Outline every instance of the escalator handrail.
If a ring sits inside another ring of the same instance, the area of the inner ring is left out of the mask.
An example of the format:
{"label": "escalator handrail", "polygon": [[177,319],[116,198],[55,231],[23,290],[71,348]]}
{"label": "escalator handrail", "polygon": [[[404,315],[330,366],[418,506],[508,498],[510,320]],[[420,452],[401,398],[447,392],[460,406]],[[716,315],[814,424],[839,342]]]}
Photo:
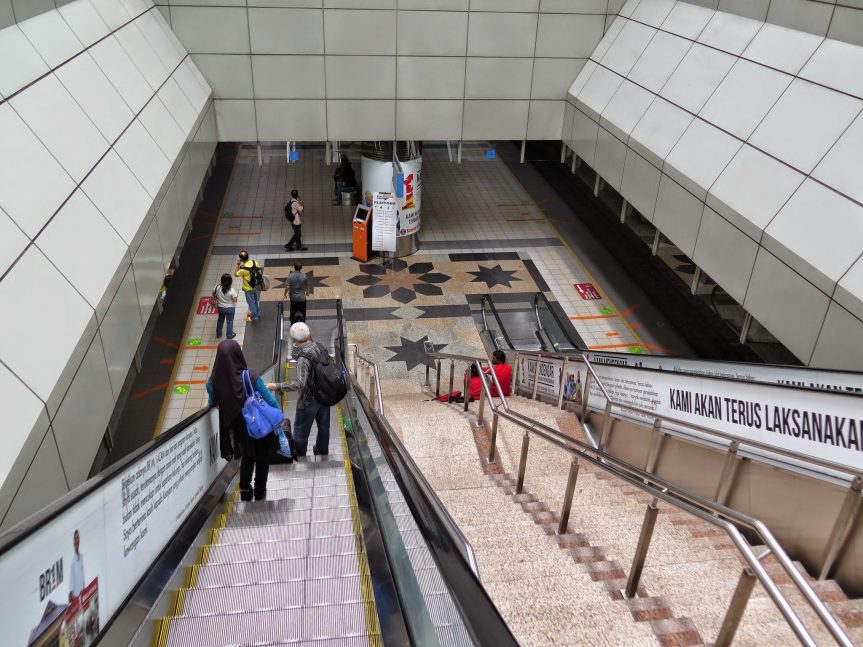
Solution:
{"label": "escalator handrail", "polygon": [[[501,334],[508,345],[509,349],[515,350],[515,348],[503,324],[495,306],[492,298],[490,294],[482,295],[481,304],[481,313],[483,321],[484,330],[487,332],[489,329],[487,323],[484,305],[487,303],[498,325],[498,328]],[[494,338],[493,341],[496,347],[496,338]]]}
{"label": "escalator handrail", "polygon": [[476,570],[476,562],[472,549],[404,446],[387,422],[377,411],[352,375],[350,380],[358,402],[362,408],[400,489],[416,524],[446,584],[452,598],[459,608],[466,627],[480,645],[491,644],[501,647],[518,644],[499,612],[480,583]]}
{"label": "escalator handrail", "polygon": [[538,328],[539,330],[543,330],[542,322],[540,318],[539,309],[540,301],[542,301],[546,309],[551,315],[559,330],[570,344],[576,352],[584,352],[587,350],[580,344],[572,339],[560,318],[557,312],[552,309],[549,300],[542,291],[535,293],[533,306]]}
{"label": "escalator handrail", "polygon": [[[768,527],[760,520],[691,492],[627,462],[604,450],[583,442],[511,409],[497,376],[493,370],[484,371],[483,363],[491,366],[490,358],[482,359],[470,356],[436,352],[426,346],[426,357],[432,359],[442,358],[461,361],[476,365],[481,375],[487,375],[486,379],[481,380],[483,400],[487,401],[493,414],[508,420],[529,433],[535,435],[644,491],[681,509],[726,532],[802,643],[815,644],[805,627],[782,593],[734,524],[738,523],[756,531],[813,610],[837,642],[842,645],[853,644],[831,613],[796,568]],[[498,394],[492,397],[492,388]]]}

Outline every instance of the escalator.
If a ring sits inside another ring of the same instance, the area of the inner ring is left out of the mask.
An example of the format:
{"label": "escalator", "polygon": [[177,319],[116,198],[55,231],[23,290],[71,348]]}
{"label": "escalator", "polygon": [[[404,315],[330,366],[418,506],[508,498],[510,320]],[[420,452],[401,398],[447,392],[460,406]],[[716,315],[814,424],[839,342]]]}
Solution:
{"label": "escalator", "polygon": [[[169,646],[286,645],[516,645],[515,640],[479,582],[472,550],[385,420],[350,375],[349,395],[332,409],[329,454],[271,466],[266,501],[239,502],[237,466],[218,457],[218,411],[212,407],[198,413],[0,537],[0,577],[7,585],[1,594],[4,629],[10,644],[82,646],[96,643]],[[290,368],[280,303],[272,366],[262,373],[265,381],[276,381]],[[333,316],[335,361],[346,373],[341,304],[336,302]],[[293,405],[288,402],[285,414],[292,417]]]}
{"label": "escalator", "polygon": [[557,352],[579,352],[586,347],[583,341],[573,327],[569,325],[559,305],[551,303],[542,292],[538,292],[531,298],[526,299],[520,295],[515,295],[516,302],[504,295],[485,294],[481,300],[481,310],[482,332],[485,340],[491,343],[494,349]]}

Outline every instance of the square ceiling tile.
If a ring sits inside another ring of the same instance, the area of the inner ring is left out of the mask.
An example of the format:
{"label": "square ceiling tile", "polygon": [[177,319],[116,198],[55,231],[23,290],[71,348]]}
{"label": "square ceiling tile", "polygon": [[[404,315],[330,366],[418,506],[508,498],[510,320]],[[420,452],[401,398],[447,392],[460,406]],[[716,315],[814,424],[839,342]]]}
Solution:
{"label": "square ceiling tile", "polygon": [[861,101],[800,79],[795,79],[750,137],[749,142],[806,173],[811,171],[860,111],[863,106]]}
{"label": "square ceiling tile", "polygon": [[137,114],[143,107],[153,94],[153,90],[117,40],[113,36],[109,36],[88,50],[88,51],[107,77],[123,98],[132,111]]}
{"label": "square ceiling tile", "polygon": [[621,32],[601,60],[602,65],[611,69],[621,75],[626,76],[640,56],[647,45],[653,37],[657,30],[633,21],[627,21]]}
{"label": "square ceiling tile", "polygon": [[629,134],[643,116],[654,99],[654,95],[637,85],[625,79],[602,113],[601,124],[607,128],[624,141],[628,139]]}
{"label": "square ceiling tile", "polygon": [[737,60],[730,55],[696,43],[692,46],[660,92],[660,95],[675,104],[697,114]]}
{"label": "square ceiling tile", "polygon": [[49,71],[49,67],[26,37],[18,25],[13,25],[0,30],[0,61],[15,61],[14,65],[4,64],[0,66],[0,96],[8,97],[36,79]]}
{"label": "square ceiling tile", "polygon": [[110,30],[92,4],[86,1],[75,1],[58,7],[59,14],[66,22],[82,44],[87,48],[106,36]]}
{"label": "square ceiling tile", "polygon": [[763,25],[743,53],[743,57],[790,74],[796,75],[822,42],[823,37],[768,23]]}
{"label": "square ceiling tile", "polygon": [[638,84],[655,93],[659,92],[692,46],[692,41],[661,31],[659,31],[645,49],[627,77]]}
{"label": "square ceiling tile", "polygon": [[587,114],[597,122],[602,112],[623,81],[623,77],[603,67],[598,67],[578,96],[577,105]]}
{"label": "square ceiling tile", "polygon": [[863,98],[863,47],[831,39],[825,39],[803,68],[799,75],[809,80],[858,97]]}
{"label": "square ceiling tile", "polygon": [[115,33],[116,38],[131,59],[141,72],[153,90],[157,90],[171,73],[138,28],[134,22],[127,25]]}
{"label": "square ceiling tile", "polygon": [[42,57],[51,68],[55,68],[82,50],[83,46],[70,28],[57,11],[49,11],[20,23],[21,29]]}
{"label": "square ceiling tile", "polygon": [[707,191],[742,145],[741,141],[720,130],[700,119],[695,119],[688,128],[666,158],[663,171],[688,190],[702,200],[706,199]]}
{"label": "square ceiling tile", "polygon": [[740,55],[750,43],[763,24],[762,22],[739,16],[734,14],[717,11],[708,24],[698,37],[698,42],[735,55]]}
{"label": "square ceiling tile", "polygon": [[629,145],[636,149],[638,153],[660,168],[665,158],[677,142],[693,120],[692,115],[675,105],[657,96],[631,133]]}

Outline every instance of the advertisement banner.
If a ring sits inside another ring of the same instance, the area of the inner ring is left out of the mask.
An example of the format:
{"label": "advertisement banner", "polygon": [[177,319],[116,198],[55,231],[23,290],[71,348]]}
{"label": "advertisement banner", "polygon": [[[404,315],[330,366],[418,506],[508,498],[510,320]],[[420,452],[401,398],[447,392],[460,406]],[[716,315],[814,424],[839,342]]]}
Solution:
{"label": "advertisement banner", "polygon": [[123,472],[0,556],[0,621],[4,628],[4,645],[79,647],[91,645],[182,523],[186,516],[226,465],[218,450],[218,412],[214,410],[193,425],[126,468]]}
{"label": "advertisement banner", "polygon": [[398,237],[411,235],[419,231],[421,224],[421,205],[422,183],[421,179],[422,157],[401,163],[403,182],[403,196],[398,199],[398,211],[396,229]]}
{"label": "advertisement banner", "polygon": [[392,193],[374,192],[373,197],[372,222],[372,250],[379,251],[396,252],[396,198]]}
{"label": "advertisement banner", "polygon": [[[741,381],[599,363],[595,354],[590,354],[595,372],[614,401],[644,410],[649,413],[643,414],[613,406],[614,415],[652,425],[655,416],[662,416],[725,433],[741,439],[757,441],[774,447],[833,462],[851,469],[863,469],[863,401],[858,395],[788,387],[751,381]],[[538,393],[558,398],[564,360],[542,359],[539,363]],[[579,362],[567,362],[563,393],[579,401],[587,367]],[[524,357],[520,360],[518,384],[522,392],[532,392],[536,359]],[[592,411],[603,411],[607,401],[595,381],[591,381],[588,405]],[[687,427],[663,424],[664,428],[700,438],[712,438]],[[664,363],[679,361],[662,357]]]}

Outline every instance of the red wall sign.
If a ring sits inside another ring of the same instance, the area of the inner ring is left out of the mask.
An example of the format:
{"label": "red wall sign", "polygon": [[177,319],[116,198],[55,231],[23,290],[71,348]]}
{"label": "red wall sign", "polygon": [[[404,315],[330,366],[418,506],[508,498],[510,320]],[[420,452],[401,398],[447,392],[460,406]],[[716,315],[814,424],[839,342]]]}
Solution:
{"label": "red wall sign", "polygon": [[201,297],[198,304],[197,311],[197,315],[207,315],[218,314],[218,310],[214,303],[213,304],[212,297]]}
{"label": "red wall sign", "polygon": [[580,283],[578,284],[574,284],[574,286],[583,300],[599,300],[602,298],[592,283]]}

